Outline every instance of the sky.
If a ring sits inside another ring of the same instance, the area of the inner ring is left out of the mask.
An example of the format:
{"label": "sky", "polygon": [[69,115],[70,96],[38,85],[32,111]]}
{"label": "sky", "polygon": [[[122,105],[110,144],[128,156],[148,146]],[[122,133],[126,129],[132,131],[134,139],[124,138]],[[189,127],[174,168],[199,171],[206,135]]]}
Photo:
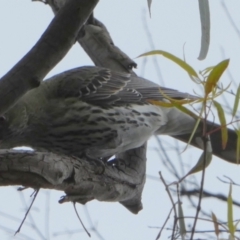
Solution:
{"label": "sky", "polygon": [[[228,69],[221,79],[224,86],[234,80],[238,84],[240,76],[239,66],[240,60],[240,35],[229,21],[222,4],[225,3],[236,26],[240,29],[240,1],[236,0],[228,1],[210,1],[211,21],[211,36],[209,52],[206,59],[202,61],[198,60],[201,39],[200,20],[197,1],[188,0],[176,1],[152,0],[152,16],[149,17],[146,0],[128,0],[114,1],[100,0],[95,10],[95,16],[106,25],[116,45],[136,61],[138,65],[137,74],[162,85],[185,92],[201,94],[201,89],[192,82],[184,71],[168,60],[161,57],[135,58],[144,52],[157,49],[167,51],[181,58],[185,55],[185,59],[197,71],[215,65],[224,59],[230,58],[230,63]],[[41,190],[29,217],[23,226],[20,234],[13,238],[13,234],[17,229],[31,200],[32,189],[28,189],[20,193],[16,191],[16,187],[0,187],[0,239],[54,239],[58,240],[69,239],[90,239],[84,232],[75,214],[71,203],[57,204],[63,192]],[[84,206],[76,205],[85,227],[90,228],[93,223],[103,238],[92,232],[92,239],[120,240],[125,239],[155,239],[159,229],[153,228],[162,226],[171,208],[170,202],[164,187],[160,180],[147,179],[143,194],[143,210],[137,215],[133,215],[118,203],[108,203],[93,201]],[[27,52],[34,45],[53,18],[53,13],[49,7],[39,2],[32,2],[28,0],[2,0],[0,11],[0,28],[1,32],[0,45],[0,77],[10,70]],[[205,186],[207,190],[228,195],[229,186],[220,182],[216,177],[228,176],[239,183],[239,166],[232,165],[214,157],[206,172]],[[85,65],[92,65],[91,61],[76,43],[64,59],[49,73],[48,77],[72,68]],[[160,170],[168,183],[176,180],[164,167],[156,151],[157,141],[153,138],[149,140],[147,170],[148,175],[157,177]],[[202,151],[191,148],[178,155],[165,145],[172,159],[176,160],[176,167],[179,168],[179,156],[183,159],[185,169],[188,169],[195,164]],[[213,212],[223,220],[227,220],[227,205],[213,199],[203,201],[203,208],[209,213]],[[193,215],[194,211],[184,197],[182,207],[188,216]],[[200,222],[197,229],[213,229],[213,225]],[[164,230],[161,239],[166,239],[171,234],[171,230]],[[233,196],[239,199],[239,188],[233,188]],[[239,209],[234,209],[235,218],[239,217]],[[236,86],[233,82],[229,89],[236,91]],[[230,95],[225,96],[230,103],[234,100]],[[200,183],[201,173],[194,175]],[[172,140],[168,137],[161,137],[164,142]],[[166,227],[171,227],[173,215]],[[29,226],[32,217],[34,224]],[[184,145],[179,143],[183,150]],[[191,223],[190,219],[187,223]]]}

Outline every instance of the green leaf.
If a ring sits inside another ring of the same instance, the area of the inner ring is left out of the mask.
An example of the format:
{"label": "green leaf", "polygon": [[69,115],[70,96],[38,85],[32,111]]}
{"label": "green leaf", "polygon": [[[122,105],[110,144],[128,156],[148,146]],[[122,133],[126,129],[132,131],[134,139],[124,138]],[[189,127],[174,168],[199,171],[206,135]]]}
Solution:
{"label": "green leaf", "polygon": [[210,13],[208,0],[199,0],[199,8],[201,24],[201,30],[202,34],[201,41],[201,46],[200,53],[198,59],[201,60],[205,59],[208,52],[210,40]]}
{"label": "green leaf", "polygon": [[216,107],[219,119],[221,126],[222,143],[222,148],[225,149],[226,147],[226,146],[228,139],[228,130],[226,124],[226,120],[223,108],[222,107],[217,101],[213,101],[215,107]]}
{"label": "green leaf", "polygon": [[229,194],[227,199],[228,213],[228,229],[232,237],[233,235],[234,237],[235,229],[235,228],[233,220],[233,209],[232,194],[232,184],[230,184]]}
{"label": "green leaf", "polygon": [[[186,175],[186,176],[203,170],[204,168],[208,167],[211,162],[212,158],[212,148],[210,139],[207,140],[206,149],[206,154],[204,154],[204,150],[200,157],[197,163]],[[205,157],[206,155],[206,159],[204,159]],[[204,163],[205,161],[205,165],[204,167]]]}
{"label": "green leaf", "polygon": [[[183,106],[184,105],[178,103],[177,101],[172,101],[174,102],[171,102],[173,106],[180,110],[182,112],[196,119],[200,119],[198,116],[187,108]],[[190,103],[192,102],[191,100]]]}
{"label": "green leaf", "polygon": [[167,52],[160,50],[153,50],[155,51],[150,51],[142,54],[137,57],[141,57],[155,55],[162,55],[167,58],[171,60],[177,64],[181,67],[191,76],[198,78],[198,76],[194,69],[188,64],[179,58]]}
{"label": "green leaf", "polygon": [[227,67],[229,63],[229,59],[228,59],[221,62],[214,67],[210,73],[205,84],[205,93],[206,97],[210,92],[212,92],[220,78],[223,73]]}
{"label": "green leaf", "polygon": [[216,215],[212,212],[212,219],[214,226],[214,230],[217,237],[219,236],[219,225],[218,224]]}
{"label": "green leaf", "polygon": [[240,86],[239,84],[235,98],[233,110],[232,115],[234,118],[235,116],[238,108],[240,96]]}
{"label": "green leaf", "polygon": [[184,108],[183,104],[188,104],[193,102],[196,101],[195,99],[191,100],[190,99],[186,99],[178,100],[172,99],[166,96],[166,97],[169,101],[169,102],[154,100],[146,100],[150,103],[157,106],[169,108],[175,107],[179,109],[181,111],[196,119],[200,118],[195,114],[185,107]]}
{"label": "green leaf", "polygon": [[185,237],[186,233],[186,229],[185,224],[183,211],[182,207],[182,203],[178,203],[178,210],[179,220],[180,234],[183,240]]}
{"label": "green leaf", "polygon": [[[230,234],[228,237],[229,238],[225,240],[237,240],[235,238],[235,237]],[[226,239],[222,239],[224,240]]]}
{"label": "green leaf", "polygon": [[[208,138],[205,151],[206,151],[206,154],[204,154],[204,150],[200,157],[198,161],[194,167],[185,175],[177,182],[179,183],[189,175],[203,170],[204,169],[208,167],[211,162],[212,158],[212,148],[210,138]],[[203,143],[202,141],[202,146],[199,146],[203,148]]]}

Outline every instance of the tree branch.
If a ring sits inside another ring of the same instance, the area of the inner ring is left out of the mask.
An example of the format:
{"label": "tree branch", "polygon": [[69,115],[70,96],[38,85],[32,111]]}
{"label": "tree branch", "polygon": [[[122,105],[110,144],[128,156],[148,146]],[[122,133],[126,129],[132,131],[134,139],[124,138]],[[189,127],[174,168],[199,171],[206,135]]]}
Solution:
{"label": "tree branch", "polygon": [[[225,202],[227,202],[228,197],[221,193],[216,194],[211,192],[209,192],[205,190],[203,190],[203,194],[202,197],[205,198],[215,198],[221,200]],[[180,191],[180,194],[183,196],[187,196],[189,197],[194,196],[199,197],[199,189],[185,190],[184,189]],[[238,201],[233,200],[233,204],[236,206],[240,207],[240,202],[236,202]]]}
{"label": "tree branch", "polygon": [[0,111],[0,115],[6,111],[17,102],[19,98],[25,94],[29,90],[35,87],[37,87],[50,70],[63,58],[71,47],[76,42],[76,37],[79,31],[92,12],[98,0],[69,0],[59,12],[53,20],[45,32],[33,48],[0,80],[0,94],[1,98]]}
{"label": "tree branch", "polygon": [[[134,202],[135,212],[131,204],[134,201],[128,199],[132,199],[141,192],[145,182],[145,178],[143,179],[140,177],[145,168],[132,168],[132,166],[125,167],[121,167],[106,166],[104,174],[98,176],[95,172],[95,166],[90,162],[86,160],[65,156],[61,156],[51,153],[43,153],[26,151],[0,150],[0,186],[17,185],[21,184],[35,189],[40,188],[46,188],[64,191],[68,194],[59,201],[61,203],[70,201],[77,202],[84,204],[89,201],[95,199],[101,201],[108,201],[113,202],[118,201],[123,203],[127,202],[129,207],[132,212],[137,213],[139,210]],[[146,160],[140,157],[146,153],[146,147],[141,147],[140,156],[132,150],[125,153],[134,165],[134,161],[141,161],[145,162]]]}

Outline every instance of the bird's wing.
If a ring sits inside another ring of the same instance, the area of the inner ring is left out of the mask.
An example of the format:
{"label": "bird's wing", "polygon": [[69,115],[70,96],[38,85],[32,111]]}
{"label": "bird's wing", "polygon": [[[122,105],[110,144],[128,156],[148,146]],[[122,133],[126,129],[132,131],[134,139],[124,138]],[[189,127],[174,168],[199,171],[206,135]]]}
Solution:
{"label": "bird's wing", "polygon": [[56,75],[42,84],[49,89],[54,89],[56,96],[65,98],[72,97],[76,97],[85,102],[97,105],[118,105],[136,103],[144,103],[149,99],[162,101],[166,95],[172,98],[182,99],[187,98],[195,98],[194,96],[171,89],[162,87],[150,81],[143,78],[132,76],[130,74],[115,72],[105,68],[93,67],[81,67]]}
{"label": "bird's wing", "polygon": [[131,78],[131,82],[128,83],[127,87],[132,88],[137,90],[141,93],[144,100],[147,99],[159,100],[160,101],[165,99],[166,97],[164,96],[167,96],[174,99],[197,99],[197,97],[188,93],[179,92],[179,91],[173,89],[162,87],[157,84],[146,79],[140,77],[132,76]]}

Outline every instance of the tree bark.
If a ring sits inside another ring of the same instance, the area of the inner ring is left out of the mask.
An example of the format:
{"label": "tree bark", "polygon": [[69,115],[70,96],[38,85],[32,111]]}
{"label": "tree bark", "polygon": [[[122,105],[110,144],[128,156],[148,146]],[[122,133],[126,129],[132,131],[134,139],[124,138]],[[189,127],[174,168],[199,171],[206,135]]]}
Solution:
{"label": "tree bark", "polygon": [[[95,166],[89,161],[71,157],[61,156],[51,153],[23,151],[5,150],[0,152],[0,186],[19,185],[19,184],[36,189],[43,188],[65,191],[67,195],[59,201],[61,203],[70,201],[77,202],[84,204],[89,201],[95,199],[101,201],[120,202],[127,203],[127,207],[136,214],[141,206],[141,201],[137,206],[135,201],[132,200],[141,193],[145,180],[140,177],[145,170],[141,168],[131,168],[131,164],[120,168],[111,166],[113,165],[106,166],[104,174],[101,175],[95,174]],[[142,159],[146,152],[146,147],[142,147],[140,152],[138,149],[136,153],[133,149],[123,154],[132,160],[128,162],[135,164],[135,161],[140,162],[138,161],[146,162],[145,158]]]}

